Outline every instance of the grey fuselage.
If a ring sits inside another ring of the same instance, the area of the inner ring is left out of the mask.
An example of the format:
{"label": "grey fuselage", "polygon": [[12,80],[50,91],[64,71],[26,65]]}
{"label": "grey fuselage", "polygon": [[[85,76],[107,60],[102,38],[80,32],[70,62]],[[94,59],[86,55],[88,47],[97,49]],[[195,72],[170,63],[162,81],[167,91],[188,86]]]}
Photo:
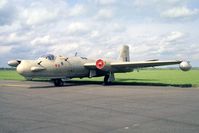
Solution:
{"label": "grey fuselage", "polygon": [[89,75],[89,71],[88,69],[84,67],[84,64],[88,62],[94,62],[94,60],[90,60],[86,58],[82,57],[70,57],[57,56],[54,60],[50,60],[47,58],[42,57],[37,60],[22,60],[20,64],[17,67],[17,72],[28,79],[37,78],[37,77],[42,78],[48,78],[52,79],[61,78],[77,78],[88,77]]}

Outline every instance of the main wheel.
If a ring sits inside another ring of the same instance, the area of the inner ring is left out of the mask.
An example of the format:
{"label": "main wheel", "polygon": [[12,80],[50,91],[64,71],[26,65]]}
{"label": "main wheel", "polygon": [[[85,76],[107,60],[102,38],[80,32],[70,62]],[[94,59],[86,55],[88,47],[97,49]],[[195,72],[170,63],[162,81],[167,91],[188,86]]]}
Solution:
{"label": "main wheel", "polygon": [[63,86],[64,84],[64,82],[60,79],[54,79],[53,82],[54,80],[54,85],[57,86]]}

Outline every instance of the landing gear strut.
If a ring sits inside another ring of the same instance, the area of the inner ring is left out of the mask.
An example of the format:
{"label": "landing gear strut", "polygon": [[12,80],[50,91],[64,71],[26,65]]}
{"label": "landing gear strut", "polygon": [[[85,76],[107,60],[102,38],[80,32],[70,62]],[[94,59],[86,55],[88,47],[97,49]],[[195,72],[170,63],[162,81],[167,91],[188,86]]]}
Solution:
{"label": "landing gear strut", "polygon": [[109,79],[109,75],[105,75],[104,78],[104,85],[109,85],[111,83],[107,80]]}
{"label": "landing gear strut", "polygon": [[64,82],[60,79],[53,79],[54,85],[57,86],[63,86],[64,84]]}
{"label": "landing gear strut", "polygon": [[114,73],[110,73],[104,76],[104,85],[110,85],[112,82],[113,81],[115,80]]}

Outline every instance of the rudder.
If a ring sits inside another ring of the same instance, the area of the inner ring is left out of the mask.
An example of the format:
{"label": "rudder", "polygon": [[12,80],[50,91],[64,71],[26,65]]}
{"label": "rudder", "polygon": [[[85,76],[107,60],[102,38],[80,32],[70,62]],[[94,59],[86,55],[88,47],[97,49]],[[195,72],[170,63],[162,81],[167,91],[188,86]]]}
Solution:
{"label": "rudder", "polygon": [[130,61],[129,50],[129,46],[125,45],[124,45],[121,50],[120,53],[119,59],[124,62],[129,62]]}

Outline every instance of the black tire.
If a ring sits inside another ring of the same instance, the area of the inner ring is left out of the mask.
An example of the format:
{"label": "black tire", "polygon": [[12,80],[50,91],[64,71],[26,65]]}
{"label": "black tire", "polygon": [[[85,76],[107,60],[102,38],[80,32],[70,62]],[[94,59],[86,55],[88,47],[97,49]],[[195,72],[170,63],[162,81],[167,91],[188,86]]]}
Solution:
{"label": "black tire", "polygon": [[54,80],[54,85],[57,86],[63,86],[64,84],[64,82],[60,79],[54,79],[53,82]]}

